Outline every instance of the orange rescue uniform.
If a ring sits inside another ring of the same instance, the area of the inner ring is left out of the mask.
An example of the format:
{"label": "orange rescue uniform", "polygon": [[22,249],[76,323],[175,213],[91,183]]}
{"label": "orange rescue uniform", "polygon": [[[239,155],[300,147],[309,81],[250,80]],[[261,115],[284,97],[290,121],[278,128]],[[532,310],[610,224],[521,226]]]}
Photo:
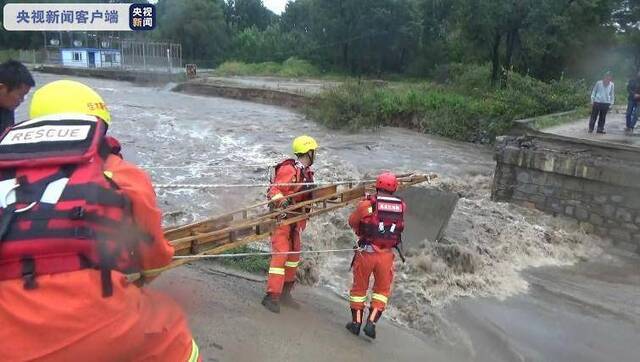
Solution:
{"label": "orange rescue uniform", "polygon": [[[284,283],[291,283],[295,282],[296,274],[300,259],[300,254],[290,254],[286,255],[273,255],[271,259],[268,277],[267,288],[267,293],[277,299],[282,294]],[[281,226],[275,229],[271,237],[272,252],[276,253],[281,252],[301,251],[301,232],[306,228],[306,221],[303,220],[291,225]],[[313,174],[309,167],[305,168],[297,161],[289,160],[282,163],[276,170],[276,174],[273,183],[276,184],[301,183],[312,182],[313,178]],[[268,197],[277,202],[284,202],[288,196],[303,190],[304,185],[293,185],[289,186],[273,185],[268,192]],[[300,195],[293,198],[293,202],[299,202],[309,198],[309,195]]]}
{"label": "orange rescue uniform", "polygon": [[[100,270],[84,269],[71,272],[37,276],[38,287],[33,290],[24,290],[22,279],[0,281],[0,347],[3,360],[16,361],[36,360],[57,361],[91,360],[95,362],[103,361],[199,361],[198,348],[193,340],[184,315],[180,307],[168,297],[158,292],[136,286],[126,281],[125,276],[116,270],[112,271],[113,295],[105,298],[102,294]],[[155,194],[150,179],[142,170],[114,155],[108,155],[105,166],[105,174],[111,178],[132,202],[134,220],[140,228],[153,237],[153,242],[138,242],[136,251],[143,269],[148,270],[163,267],[170,262],[174,252],[173,248],[164,237],[161,225],[161,212],[157,207]]]}
{"label": "orange rescue uniform", "polygon": [[[371,298],[371,308],[379,310],[380,312],[384,310],[391,294],[391,286],[393,281],[394,271],[393,265],[395,257],[393,249],[387,248],[381,248],[375,244],[375,240],[369,240],[370,243],[364,246],[364,250],[357,252],[354,259],[353,268],[353,283],[350,293],[350,303],[351,309],[359,311],[364,309],[367,298],[367,294],[369,287],[369,280],[373,273],[374,279],[373,292]],[[372,206],[372,202],[368,200],[364,200],[359,202],[356,208],[349,218],[349,224],[357,235],[362,238],[360,224],[363,219],[373,214]]]}

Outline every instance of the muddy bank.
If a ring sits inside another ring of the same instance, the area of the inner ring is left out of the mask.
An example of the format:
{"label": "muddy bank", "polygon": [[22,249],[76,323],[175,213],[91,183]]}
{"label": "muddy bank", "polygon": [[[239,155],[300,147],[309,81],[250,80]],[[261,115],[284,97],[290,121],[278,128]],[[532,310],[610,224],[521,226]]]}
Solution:
{"label": "muddy bank", "polygon": [[255,88],[230,85],[205,83],[203,82],[186,82],[178,85],[171,90],[177,92],[181,92],[189,94],[201,95],[250,101],[265,104],[297,109],[312,104],[313,100],[311,97],[293,93],[265,88]]}

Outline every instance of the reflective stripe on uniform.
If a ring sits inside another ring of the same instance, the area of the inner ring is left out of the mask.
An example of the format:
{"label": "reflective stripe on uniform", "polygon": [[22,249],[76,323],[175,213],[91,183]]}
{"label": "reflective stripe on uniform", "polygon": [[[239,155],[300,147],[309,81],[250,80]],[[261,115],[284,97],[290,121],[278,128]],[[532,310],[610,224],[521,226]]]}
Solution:
{"label": "reflective stripe on uniform", "polygon": [[367,297],[365,296],[356,296],[352,295],[349,297],[349,301],[351,302],[358,303],[362,303],[366,302]]}
{"label": "reflective stripe on uniform", "polygon": [[368,214],[373,214],[373,207],[369,207],[367,210]]}
{"label": "reflective stripe on uniform", "polygon": [[284,268],[270,267],[269,270],[269,274],[284,275],[285,275],[285,270]]}
{"label": "reflective stripe on uniform", "polygon": [[377,196],[376,199],[379,200],[389,201],[402,202],[402,200],[398,198],[394,197],[389,197]]}
{"label": "reflective stripe on uniform", "polygon": [[291,268],[295,268],[298,267],[299,263],[299,261],[289,261],[285,262],[285,267]]}
{"label": "reflective stripe on uniform", "polygon": [[199,359],[199,349],[196,343],[194,342],[196,341],[192,339],[192,347],[190,356],[188,361],[191,362],[197,362]]}
{"label": "reflective stripe on uniform", "polygon": [[372,299],[375,299],[385,304],[387,304],[388,300],[389,299],[385,296],[381,294],[375,293],[372,294]]}

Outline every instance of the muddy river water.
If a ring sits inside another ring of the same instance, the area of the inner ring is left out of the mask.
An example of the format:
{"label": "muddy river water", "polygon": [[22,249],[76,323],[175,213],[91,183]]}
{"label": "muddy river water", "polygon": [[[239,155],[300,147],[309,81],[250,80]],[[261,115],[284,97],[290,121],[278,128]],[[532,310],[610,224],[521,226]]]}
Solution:
{"label": "muddy river water", "polygon": [[[367,178],[381,170],[437,172],[442,180],[429,187],[458,193],[461,198],[441,242],[422,241],[409,250],[407,264],[398,263],[395,290],[388,317],[399,325],[412,328],[434,343],[452,351],[452,360],[509,361],[637,361],[640,355],[640,260],[637,255],[612,249],[608,242],[586,234],[574,223],[510,205],[494,203],[489,200],[489,188],[494,165],[491,148],[448,140],[393,128],[350,134],[326,129],[287,109],[233,100],[186,95],[171,92],[168,87],[144,87],[122,82],[81,78],[104,97],[111,111],[113,122],[111,133],[123,143],[125,158],[146,167],[156,184],[205,184],[228,185],[267,182],[268,166],[288,155],[291,138],[301,134],[313,135],[321,144],[316,167],[317,178],[322,181]],[[193,221],[260,200],[264,197],[264,188],[215,187],[207,189],[158,189],[159,202],[167,215],[165,224],[177,224]],[[320,289],[344,297],[349,283],[348,254],[308,259],[309,279]],[[313,221],[305,235],[308,248],[345,247],[353,239],[344,222],[345,211]],[[37,73],[36,80],[39,85],[60,77]],[[17,119],[26,119],[26,106],[18,110]]]}

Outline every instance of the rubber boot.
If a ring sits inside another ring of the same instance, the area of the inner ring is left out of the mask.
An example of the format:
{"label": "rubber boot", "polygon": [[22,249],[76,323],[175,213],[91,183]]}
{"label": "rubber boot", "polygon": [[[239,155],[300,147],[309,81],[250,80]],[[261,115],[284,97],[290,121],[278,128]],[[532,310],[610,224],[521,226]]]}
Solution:
{"label": "rubber boot", "polygon": [[346,324],[346,329],[353,334],[357,336],[359,336],[362,323],[362,310],[359,310],[351,309],[352,317],[352,321]]}
{"label": "rubber boot", "polygon": [[363,330],[364,330],[365,335],[373,339],[377,338],[376,337],[376,324],[380,318],[383,312],[377,309],[371,309],[370,312],[367,322]]}
{"label": "rubber boot", "polygon": [[364,330],[365,335],[373,339],[377,338],[376,337],[376,333],[375,322],[374,322],[367,320],[367,322],[363,330]]}
{"label": "rubber boot", "polygon": [[299,303],[294,300],[291,294],[295,282],[285,282],[283,287],[283,291],[280,300],[281,304],[286,306],[297,310],[301,307]]}
{"label": "rubber boot", "polygon": [[271,295],[270,294],[266,294],[261,303],[265,308],[274,313],[280,313],[280,305],[279,300],[278,300]]}

